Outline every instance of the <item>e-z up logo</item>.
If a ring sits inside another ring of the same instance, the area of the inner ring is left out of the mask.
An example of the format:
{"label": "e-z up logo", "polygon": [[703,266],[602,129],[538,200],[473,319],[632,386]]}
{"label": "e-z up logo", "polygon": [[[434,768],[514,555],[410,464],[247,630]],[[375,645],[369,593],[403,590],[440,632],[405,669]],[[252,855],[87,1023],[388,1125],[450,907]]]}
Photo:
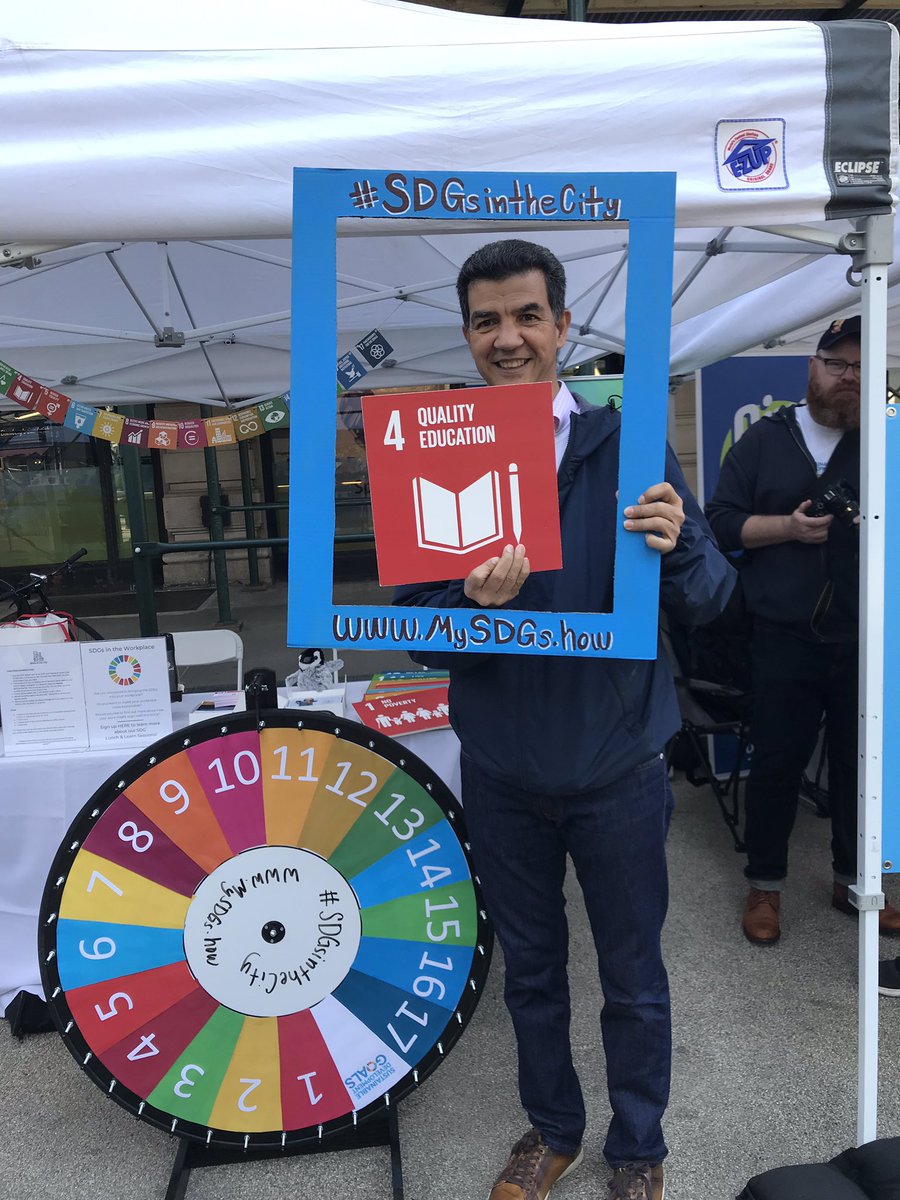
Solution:
{"label": "e-z up logo", "polygon": [[750,183],[758,183],[770,178],[775,169],[777,161],[776,138],[766,138],[760,130],[749,129],[738,132],[726,145],[723,166],[735,178]]}
{"label": "e-z up logo", "polygon": [[716,128],[716,168],[720,190],[734,191],[757,187],[767,189],[788,187],[784,158],[784,121],[776,119],[750,122],[731,120],[719,121]]}
{"label": "e-z up logo", "polygon": [[580,188],[569,182],[561,185],[557,191],[549,193],[536,191],[528,180],[513,179],[507,192],[499,194],[486,185],[468,191],[465,180],[452,176],[440,183],[424,176],[410,177],[403,173],[395,172],[384,176],[384,196],[370,179],[358,179],[348,195],[355,209],[371,210],[379,207],[389,216],[416,215],[434,209],[450,215],[464,214],[490,216],[552,217],[567,216],[610,221],[622,219],[620,198],[601,195],[593,182],[586,188]]}

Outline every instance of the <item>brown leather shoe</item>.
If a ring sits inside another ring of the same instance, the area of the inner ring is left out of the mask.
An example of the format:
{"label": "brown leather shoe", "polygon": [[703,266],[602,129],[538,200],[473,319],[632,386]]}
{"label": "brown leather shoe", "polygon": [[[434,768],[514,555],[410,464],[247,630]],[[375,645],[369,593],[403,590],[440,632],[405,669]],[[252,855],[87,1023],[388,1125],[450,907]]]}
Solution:
{"label": "brown leather shoe", "polygon": [[647,1163],[630,1163],[615,1169],[608,1185],[608,1200],[664,1200],[665,1186],[664,1167],[662,1163],[651,1165]]}
{"label": "brown leather shoe", "polygon": [[[885,901],[885,907],[879,911],[879,936],[900,936],[900,911]],[[835,882],[833,886],[831,906],[848,915],[857,915],[859,910],[850,902],[848,885]]]}
{"label": "brown leather shoe", "polygon": [[776,943],[780,936],[780,891],[766,891],[751,887],[746,903],[742,923],[743,932],[750,942],[762,945]]}
{"label": "brown leather shoe", "polygon": [[513,1147],[509,1160],[496,1180],[490,1193],[489,1200],[545,1200],[554,1184],[574,1170],[582,1162],[583,1152],[580,1148],[576,1155],[561,1154],[548,1147],[538,1131],[532,1128]]}

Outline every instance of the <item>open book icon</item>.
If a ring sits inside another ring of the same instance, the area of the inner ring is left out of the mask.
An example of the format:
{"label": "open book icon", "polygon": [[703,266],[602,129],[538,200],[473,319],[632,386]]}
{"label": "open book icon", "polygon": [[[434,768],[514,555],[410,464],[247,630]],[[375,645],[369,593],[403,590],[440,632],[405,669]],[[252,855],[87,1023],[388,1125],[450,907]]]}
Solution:
{"label": "open book icon", "polygon": [[498,471],[489,471],[459,492],[455,492],[419,476],[413,478],[413,486],[418,544],[420,548],[437,550],[448,553],[463,554],[494,541],[503,535]]}

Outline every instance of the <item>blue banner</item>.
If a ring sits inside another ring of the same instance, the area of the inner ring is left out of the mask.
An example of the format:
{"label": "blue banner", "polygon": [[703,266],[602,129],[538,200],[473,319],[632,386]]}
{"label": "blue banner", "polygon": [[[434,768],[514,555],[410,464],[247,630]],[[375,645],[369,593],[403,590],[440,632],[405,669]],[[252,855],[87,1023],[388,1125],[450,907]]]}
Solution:
{"label": "blue banner", "polygon": [[785,405],[800,402],[805,398],[808,375],[808,357],[759,356],[731,358],[702,369],[699,374],[698,395],[698,417],[700,440],[700,452],[698,464],[698,499],[703,503],[711,498],[717,484],[722,462],[727,452],[753,422]]}

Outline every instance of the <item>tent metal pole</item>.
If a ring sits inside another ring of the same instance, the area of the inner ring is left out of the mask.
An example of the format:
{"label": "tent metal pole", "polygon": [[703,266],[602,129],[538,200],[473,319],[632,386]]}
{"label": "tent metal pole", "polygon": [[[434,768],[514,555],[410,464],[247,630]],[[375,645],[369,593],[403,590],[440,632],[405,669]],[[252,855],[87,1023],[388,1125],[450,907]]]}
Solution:
{"label": "tent metal pole", "polygon": [[210,248],[227,253],[285,268],[289,270],[291,266],[290,258],[260,251],[249,247],[223,241],[199,239],[192,239],[193,244]]}
{"label": "tent metal pole", "polygon": [[733,227],[725,227],[705,246],[703,256],[691,269],[686,277],[673,294],[672,301],[673,309],[690,286],[708,264],[711,258],[721,253],[728,237],[732,231]]}
{"label": "tent metal pole", "polygon": [[[217,598],[219,620],[217,625],[234,628],[231,608],[226,551],[221,548],[225,543],[224,536],[224,526],[221,512],[222,500],[216,450],[214,446],[208,446],[203,448],[209,506],[209,538]],[[212,415],[208,409],[204,408],[200,412],[205,419]]]}
{"label": "tent metal pole", "polygon": [[213,326],[208,326],[195,329],[184,335],[185,344],[191,343],[208,338],[212,335],[230,332],[262,325],[290,320],[290,309],[251,318],[241,318],[236,321],[228,322]]}
{"label": "tent metal pole", "polygon": [[122,445],[120,450],[133,556],[134,582],[137,601],[140,633],[142,637],[159,636],[154,589],[152,563],[140,552],[140,545],[147,540],[147,531],[144,504],[144,492],[139,449],[133,445]]}
{"label": "tent metal pole", "polygon": [[608,273],[607,278],[587,317],[581,325],[579,331],[582,335],[592,332],[591,325],[593,320],[625,265],[628,258],[627,248],[618,259],[612,270]]}
{"label": "tent metal pole", "polygon": [[87,327],[78,325],[17,317],[4,314],[0,320],[0,324],[35,329],[40,329],[52,332],[72,333],[92,337],[98,337],[129,341],[153,343],[153,335],[121,329]]}
{"label": "tent metal pole", "polygon": [[127,277],[111,252],[105,254],[105,256],[127,290],[152,329],[157,340],[162,336],[162,332]]}
{"label": "tent metal pole", "polygon": [[[607,297],[614,283],[622,272],[623,267],[628,261],[628,247],[625,247],[616,264],[606,277],[606,282],[588,315],[586,320],[578,328],[578,332],[582,337],[587,334],[598,335],[598,330],[590,328],[590,324],[598,312],[601,304]],[[559,363],[559,370],[564,371],[566,365],[571,357],[575,353],[576,341],[571,335],[568,339],[569,348]]]}
{"label": "tent metal pole", "polygon": [[66,249],[76,243],[20,243],[12,242],[3,246],[0,256],[3,265],[18,265],[43,254],[62,249]]}
{"label": "tent metal pole", "polygon": [[[799,247],[789,244],[787,240],[762,242],[750,242],[731,238],[722,252],[730,254],[742,253],[753,254],[789,254],[795,256],[801,252]],[[685,252],[704,252],[710,243],[703,241],[695,241],[676,239],[675,250]],[[830,245],[817,250],[809,248],[810,243],[803,243],[808,257],[805,261],[814,261],[817,256],[834,253]]]}
{"label": "tent metal pole", "polygon": [[170,276],[171,266],[168,253],[168,243],[158,241],[157,245],[161,253],[161,291],[163,315],[163,331],[172,326]]}
{"label": "tent metal pole", "polygon": [[825,247],[837,252],[841,250],[842,233],[831,233],[805,226],[788,226],[747,226],[759,232],[768,233]]}
{"label": "tent metal pole", "polygon": [[859,1055],[857,1137],[859,1145],[876,1138],[878,1081],[878,915],[885,902],[882,890],[882,772],[883,750],[886,457],[886,339],[888,265],[892,260],[892,215],[871,216],[860,223],[863,245],[854,254],[854,269],[861,271],[862,286],[861,391],[861,502],[859,743],[857,884],[849,891],[859,911],[859,986],[858,1019]]}
{"label": "tent metal pole", "polygon": [[[93,256],[122,249],[127,243],[120,241],[107,243],[85,243],[65,247],[60,250],[43,253],[38,257],[30,256],[37,265],[33,266],[28,275],[32,279],[64,266],[67,266]],[[0,287],[21,281],[22,277],[21,273],[13,273],[8,278],[0,280]],[[18,257],[12,261],[5,259],[0,262],[0,266],[14,266],[25,260]],[[79,253],[66,255],[65,250],[75,250]],[[47,261],[47,253],[54,255],[52,261]]]}
{"label": "tent metal pole", "polygon": [[[243,505],[245,506],[244,517],[246,538],[251,541],[256,538],[255,515],[253,510],[252,473],[250,450],[247,440],[239,440],[237,445],[239,460]],[[260,582],[258,550],[251,544],[247,549],[249,586],[259,588]]]}

